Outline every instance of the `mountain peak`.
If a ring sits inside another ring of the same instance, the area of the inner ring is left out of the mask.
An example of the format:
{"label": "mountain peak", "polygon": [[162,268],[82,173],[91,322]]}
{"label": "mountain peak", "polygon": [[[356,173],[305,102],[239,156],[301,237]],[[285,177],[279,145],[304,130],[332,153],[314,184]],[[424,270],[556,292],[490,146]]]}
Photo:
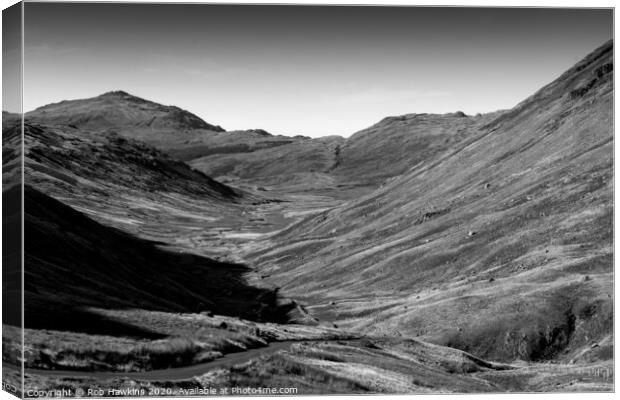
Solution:
{"label": "mountain peak", "polygon": [[129,96],[136,97],[129,94],[129,93],[122,90],[118,90],[114,91],[111,91],[104,93],[98,97],[108,97]]}
{"label": "mountain peak", "polygon": [[146,130],[150,132],[160,131],[164,132],[194,130],[205,130],[219,132],[225,131],[222,127],[208,123],[196,115],[190,112],[175,106],[167,106],[132,95],[125,91],[117,90],[107,92],[92,98],[72,100],[67,100],[37,108],[36,110],[27,113],[27,118],[36,122],[51,124],[71,125],[92,130],[103,130],[112,129],[121,132],[136,132]]}

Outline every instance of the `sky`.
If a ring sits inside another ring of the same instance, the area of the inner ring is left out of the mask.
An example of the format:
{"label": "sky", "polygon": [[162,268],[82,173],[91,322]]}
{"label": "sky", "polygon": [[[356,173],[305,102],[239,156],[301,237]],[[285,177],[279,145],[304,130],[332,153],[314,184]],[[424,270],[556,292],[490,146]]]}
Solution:
{"label": "sky", "polygon": [[612,10],[469,8],[213,5],[185,4],[101,4],[25,3],[24,110],[28,111],[49,103],[69,99],[92,97],[115,89],[164,104],[178,106],[228,130],[261,128],[275,134],[319,136],[336,135],[348,136],[388,116],[410,113],[445,113],[459,110],[471,114],[510,108],[556,77],[614,35]]}
{"label": "sky", "polygon": [[17,4],[3,10],[2,15],[2,86],[2,102],[3,110],[12,110],[10,111],[21,113],[21,103],[22,99],[21,86],[22,59],[21,44],[22,30],[21,5]]}

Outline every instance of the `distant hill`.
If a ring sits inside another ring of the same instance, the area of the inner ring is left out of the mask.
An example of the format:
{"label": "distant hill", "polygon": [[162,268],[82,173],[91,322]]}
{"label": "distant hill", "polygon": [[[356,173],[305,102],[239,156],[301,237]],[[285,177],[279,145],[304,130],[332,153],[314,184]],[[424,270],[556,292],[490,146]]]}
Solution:
{"label": "distant hill", "polygon": [[[517,358],[529,360],[563,359],[577,362],[611,357],[613,284],[613,45],[610,41],[511,110],[478,119],[461,116],[409,116],[387,119],[348,140],[343,149],[342,173],[351,174],[356,165],[372,177],[381,177],[395,159],[397,176],[372,193],[306,219],[272,238],[273,248],[250,253],[286,294],[305,300],[317,315],[330,316],[340,325],[376,334],[399,334],[419,337],[495,359],[510,360]],[[398,151],[398,143],[407,142],[408,132],[415,132],[409,152]],[[382,140],[383,136],[396,139],[396,145]],[[376,171],[365,164],[371,158]]]}
{"label": "distant hill", "polygon": [[[415,114],[387,118],[347,139],[337,136],[314,139],[302,136],[274,135],[261,129],[227,131],[177,107],[163,105],[139,98],[122,91],[114,91],[89,99],[70,100],[44,106],[25,114],[27,122],[62,126],[92,132],[115,133],[126,138],[139,140],[157,148],[215,178],[246,185],[298,192],[338,189],[341,197],[345,187],[372,190],[390,178],[403,173],[416,164],[453,147],[498,114],[494,113],[474,117],[458,112],[443,115]],[[358,191],[354,190],[347,196],[356,196]]]}
{"label": "distant hill", "polygon": [[[298,145],[302,153],[311,139],[301,136],[291,137],[271,134],[261,129],[252,129],[227,132],[219,126],[207,123],[195,115],[174,106],[166,106],[134,96],[122,91],[113,91],[88,99],[68,100],[40,107],[33,111],[26,113],[25,117],[27,122],[97,133],[103,132],[116,134],[125,138],[139,140],[167,153],[182,161],[188,162],[196,159],[193,164],[207,174],[212,176],[225,175],[234,178],[253,178],[262,176],[260,170],[268,163],[286,171],[292,164],[281,164],[279,158],[272,159],[269,150],[279,146]],[[234,157],[234,162],[241,167],[237,170],[228,166],[230,157]],[[313,153],[318,142],[309,145],[308,152]],[[261,166],[256,170],[256,158],[260,159]],[[213,160],[206,159],[214,156]]]}
{"label": "distant hill", "polygon": [[355,181],[361,184],[376,186],[382,184],[385,180],[407,172],[411,168],[434,157],[447,150],[456,147],[461,142],[469,138],[492,118],[501,112],[474,116],[470,116],[458,112],[447,114],[410,114],[385,118],[376,124],[352,135],[341,147],[339,163],[333,172],[341,181]]}
{"label": "distant hill", "polygon": [[80,128],[89,129],[103,129],[108,128],[121,131],[127,131],[136,129],[169,130],[181,131],[186,130],[202,129],[217,132],[224,132],[223,128],[208,123],[191,113],[178,107],[172,106],[166,106],[131,95],[123,91],[112,91],[93,98],[73,100],[67,100],[37,108],[33,111],[26,113],[26,118],[39,123],[73,125]]}

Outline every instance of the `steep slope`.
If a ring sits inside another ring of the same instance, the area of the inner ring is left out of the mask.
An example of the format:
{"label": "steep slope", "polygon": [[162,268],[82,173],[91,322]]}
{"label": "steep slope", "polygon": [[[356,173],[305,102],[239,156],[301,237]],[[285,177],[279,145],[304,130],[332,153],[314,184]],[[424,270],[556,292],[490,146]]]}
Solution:
{"label": "steep slope", "polygon": [[136,141],[127,140],[112,133],[93,133],[69,127],[57,128],[26,123],[24,127],[24,142],[26,162],[30,172],[29,177],[34,182],[41,176],[53,179],[58,186],[99,184],[104,185],[117,185],[142,189],[146,191],[165,190],[173,192],[200,195],[220,200],[234,200],[242,194],[222,184],[155,149]]}
{"label": "steep slope", "polygon": [[273,248],[247,255],[262,265],[264,272],[288,294],[303,299],[315,315],[366,332],[416,336],[469,351],[477,355],[502,360],[523,359],[527,360],[560,359],[579,362],[611,357],[613,270],[613,43],[606,43],[557,79],[509,111],[471,130],[448,151],[436,153],[366,197],[308,218],[269,240]]}
{"label": "steep slope", "polygon": [[[245,266],[219,262],[203,257],[163,249],[155,243],[139,239],[119,230],[101,225],[73,209],[26,185],[25,190],[25,296],[26,328],[66,330],[106,334],[130,333],[131,329],[126,327],[127,333],[115,323],[89,313],[88,306],[110,309],[131,308],[172,312],[195,312],[210,310],[221,315],[241,316],[245,318],[284,321],[288,308],[281,308],[275,304],[276,298],[268,290],[247,286],[242,276],[248,270]],[[274,302],[268,303],[266,298],[272,298]]]}
{"label": "steep slope", "polygon": [[24,140],[25,160],[25,180],[27,184],[85,213],[101,222],[121,228],[145,238],[160,240],[173,235],[172,242],[182,242],[187,239],[182,235],[196,230],[196,224],[204,224],[221,219],[237,220],[244,205],[257,200],[257,196],[248,194],[220,183],[161,152],[143,143],[121,137],[113,133],[95,132],[64,126],[50,126],[26,123]]}
{"label": "steep slope", "polygon": [[2,294],[3,324],[10,323],[21,320],[22,308],[22,242],[21,238],[22,216],[22,198],[20,192],[22,181],[21,167],[22,159],[21,132],[19,118],[16,114],[3,113],[3,127],[9,122],[13,123],[12,128],[3,129],[2,168]]}
{"label": "steep slope", "polygon": [[2,160],[3,164],[2,168],[3,180],[3,191],[15,185],[21,185],[21,165],[22,161],[21,156],[22,152],[21,131],[21,120],[18,114],[3,112],[2,127],[2,149],[3,153]]}
{"label": "steep slope", "polygon": [[[191,241],[208,234],[213,221],[220,230],[228,224],[238,224],[241,215],[250,202],[260,200],[255,196],[229,187],[216,181],[144,143],[124,138],[110,132],[93,132],[68,126],[47,126],[29,122],[24,125],[25,223],[26,249],[25,288],[26,326],[35,329],[55,329],[114,335],[152,336],[149,332],[93,314],[88,308],[135,308],[172,312],[197,312],[203,310],[251,319],[285,321],[290,305],[276,305],[278,297],[270,288],[248,286],[245,275],[250,271],[248,267],[207,257],[212,243],[207,237],[200,247]],[[21,162],[20,121],[4,127],[3,139],[5,183],[11,180]],[[7,204],[20,204],[20,186],[5,187],[4,199]],[[20,324],[21,314],[11,314],[5,322],[15,325]],[[18,210],[7,209],[6,223],[12,223]]]}

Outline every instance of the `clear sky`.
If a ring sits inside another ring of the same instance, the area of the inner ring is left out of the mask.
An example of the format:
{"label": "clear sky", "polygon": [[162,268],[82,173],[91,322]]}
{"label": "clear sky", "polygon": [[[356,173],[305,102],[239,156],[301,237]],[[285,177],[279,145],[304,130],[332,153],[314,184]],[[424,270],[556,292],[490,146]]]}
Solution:
{"label": "clear sky", "polygon": [[227,130],[261,128],[275,134],[321,136],[335,134],[347,136],[372,124],[386,116],[420,112],[442,113],[460,110],[470,114],[512,107],[613,36],[612,10],[344,7],[212,5],[25,3],[25,111],[59,100],[92,97],[111,90],[120,90],[161,103],[182,107]]}

